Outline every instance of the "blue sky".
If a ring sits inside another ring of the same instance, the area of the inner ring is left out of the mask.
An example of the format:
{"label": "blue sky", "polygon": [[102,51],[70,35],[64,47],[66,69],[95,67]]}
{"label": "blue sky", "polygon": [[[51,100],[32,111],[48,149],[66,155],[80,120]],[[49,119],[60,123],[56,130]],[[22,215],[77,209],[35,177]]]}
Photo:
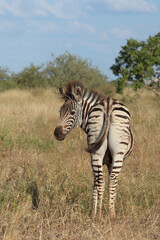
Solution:
{"label": "blue sky", "polygon": [[140,40],[146,40],[148,36],[157,34],[160,30],[160,0],[71,0],[0,0],[0,67],[8,66],[13,72],[18,72],[32,63],[36,65],[52,60],[51,54],[58,56],[68,50],[69,52],[91,60],[93,65],[97,66],[103,73],[108,75],[110,79],[114,77],[109,67],[112,65],[120,50],[121,46],[125,45],[126,39],[133,38]]}

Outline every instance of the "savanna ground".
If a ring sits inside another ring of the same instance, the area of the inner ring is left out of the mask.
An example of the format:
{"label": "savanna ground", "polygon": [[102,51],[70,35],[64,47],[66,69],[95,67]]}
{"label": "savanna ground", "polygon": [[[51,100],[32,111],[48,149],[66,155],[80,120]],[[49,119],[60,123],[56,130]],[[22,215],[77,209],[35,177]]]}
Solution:
{"label": "savanna ground", "polygon": [[97,221],[92,221],[90,215],[92,204],[92,191],[93,179],[89,154],[85,152],[86,145],[86,136],[80,129],[76,129],[68,136],[64,142],[59,142],[54,138],[53,133],[59,114],[59,108],[62,103],[57,94],[52,89],[44,90],[39,89],[30,91],[16,90],[11,90],[0,93],[0,167],[1,171],[0,180],[0,239],[7,240],[54,240],[58,239],[65,240],[92,240],[145,240],[160,239],[160,99],[151,92],[143,89],[135,93],[128,88],[123,96],[114,96],[129,106],[132,116],[132,124],[135,140],[135,145],[132,154],[125,160],[122,171],[119,177],[117,193],[116,205],[117,219],[111,223],[108,216],[107,177],[107,170],[105,167],[106,179],[106,189],[103,204],[103,213],[102,218]]}

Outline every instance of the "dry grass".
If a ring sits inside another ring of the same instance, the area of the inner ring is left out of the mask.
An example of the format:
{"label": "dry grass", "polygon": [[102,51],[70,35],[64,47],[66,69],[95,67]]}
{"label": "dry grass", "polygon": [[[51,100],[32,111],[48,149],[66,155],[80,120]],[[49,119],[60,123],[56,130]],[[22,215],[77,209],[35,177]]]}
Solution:
{"label": "dry grass", "polygon": [[[0,185],[0,239],[7,240],[54,240],[58,239],[69,240],[77,240],[81,239],[86,240],[107,240],[145,240],[160,239],[160,149],[159,145],[160,141],[160,100],[155,96],[146,90],[141,90],[137,93],[131,91],[130,89],[126,90],[125,95],[121,100],[129,106],[132,114],[132,123],[135,139],[135,145],[133,153],[124,163],[123,169],[119,177],[118,191],[116,204],[117,218],[114,222],[110,222],[108,215],[108,206],[107,191],[105,192],[103,208],[103,216],[98,222],[93,222],[90,217],[92,201],[92,189],[93,179],[89,156],[84,150],[86,146],[86,138],[84,133],[79,129],[74,130],[66,139],[64,142],[57,142],[53,136],[53,132],[58,116],[61,103],[57,96],[52,90],[43,90],[40,89],[32,91],[23,91],[17,90],[0,93],[0,164],[1,168]],[[106,171],[106,184],[107,182],[107,169]]]}

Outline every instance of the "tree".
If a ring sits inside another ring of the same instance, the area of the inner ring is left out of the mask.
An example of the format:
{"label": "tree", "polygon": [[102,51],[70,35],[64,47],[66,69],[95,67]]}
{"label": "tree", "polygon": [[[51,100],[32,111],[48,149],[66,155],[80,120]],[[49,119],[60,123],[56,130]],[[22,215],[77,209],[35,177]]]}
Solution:
{"label": "tree", "polygon": [[19,73],[14,76],[16,83],[19,87],[26,88],[44,87],[45,87],[47,83],[44,75],[43,68],[42,70],[43,65],[39,66],[35,66],[32,64],[28,67],[25,68]]}
{"label": "tree", "polygon": [[152,37],[150,36],[147,41],[148,50],[149,50],[151,55],[153,59],[154,67],[154,75],[155,77],[160,79],[160,31],[159,33]]}
{"label": "tree", "polygon": [[84,82],[88,87],[92,88],[96,88],[101,84],[108,81],[107,80],[107,76],[103,75],[98,68],[93,66],[91,62],[86,59],[82,59],[81,57],[74,55],[70,54],[69,52],[65,52],[65,53],[55,58],[54,59],[54,55],[52,55],[54,61],[50,61],[47,65],[45,70],[46,76],[48,80],[49,85],[53,86],[57,86],[65,84],[69,81],[73,81],[75,80]]}
{"label": "tree", "polygon": [[121,52],[120,50],[119,55],[115,60],[115,64],[111,65],[111,69],[116,76],[118,76],[117,87],[117,92],[121,93],[122,95],[124,88],[128,82],[132,82],[132,87],[136,90],[141,87],[144,83],[144,80],[151,80],[156,76],[158,77],[160,65],[160,33],[159,33],[153,37],[150,36],[146,42],[142,41],[138,42],[137,40],[133,39],[131,39],[127,40],[127,44],[126,45],[121,47]]}
{"label": "tree", "polygon": [[8,67],[0,67],[0,91],[3,91],[9,89],[10,89],[17,87],[15,86],[15,82],[13,81],[13,77],[14,73],[12,73]]}
{"label": "tree", "polygon": [[11,73],[9,69],[10,68],[4,67],[0,67],[0,81],[9,80],[10,76],[10,72]]}

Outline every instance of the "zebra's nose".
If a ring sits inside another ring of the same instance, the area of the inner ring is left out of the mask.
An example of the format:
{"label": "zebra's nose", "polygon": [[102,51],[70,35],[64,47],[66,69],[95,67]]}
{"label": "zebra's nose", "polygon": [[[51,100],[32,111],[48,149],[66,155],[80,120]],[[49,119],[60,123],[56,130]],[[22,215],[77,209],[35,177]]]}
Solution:
{"label": "zebra's nose", "polygon": [[64,140],[65,138],[65,134],[64,136],[62,129],[63,131],[62,126],[58,126],[55,128],[54,135],[55,136],[57,140]]}
{"label": "zebra's nose", "polygon": [[59,126],[55,128],[54,134],[56,138],[62,137],[60,136],[63,135],[62,132],[62,128],[63,127]]}

